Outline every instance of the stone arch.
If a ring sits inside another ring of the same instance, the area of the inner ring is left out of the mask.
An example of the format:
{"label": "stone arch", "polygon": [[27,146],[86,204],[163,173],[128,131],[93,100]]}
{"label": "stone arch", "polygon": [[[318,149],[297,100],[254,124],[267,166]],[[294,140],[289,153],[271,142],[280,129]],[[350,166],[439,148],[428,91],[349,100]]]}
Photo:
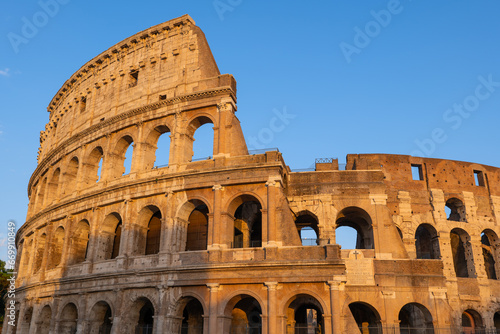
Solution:
{"label": "stone arch", "polygon": [[22,319],[20,319],[18,332],[21,333],[29,333],[33,317],[33,307],[31,306],[26,306]]}
{"label": "stone arch", "polygon": [[45,305],[41,310],[37,318],[36,325],[35,334],[49,334],[51,321],[52,317],[52,310],[50,306],[49,305]]}
{"label": "stone arch", "polygon": [[36,273],[40,271],[42,265],[43,257],[45,250],[47,242],[47,236],[45,232],[40,235],[40,236],[37,241],[36,248],[36,252],[34,260],[33,269],[33,273]]}
{"label": "stone arch", "polygon": [[500,333],[500,310],[496,312],[495,312],[493,316],[493,323],[494,329],[498,332],[496,333]]}
{"label": "stone arch", "polygon": [[71,302],[66,304],[62,310],[58,320],[58,333],[76,333],[78,316],[78,311],[77,306]]}
{"label": "stone arch", "polygon": [[[170,136],[172,127],[166,124],[162,124],[156,126],[150,131],[146,137],[145,144],[146,149],[144,155],[145,169],[150,169],[154,167],[163,167],[167,166],[171,163],[170,159],[171,153],[171,143]],[[164,142],[163,138],[167,139]]]}
{"label": "stone arch", "polygon": [[48,255],[48,264],[47,269],[51,269],[55,268],[60,265],[62,258],[63,249],[65,237],[65,231],[63,227],[59,225],[55,231],[52,237]]}
{"label": "stone arch", "polygon": [[[126,154],[129,148],[133,149],[134,141],[133,137],[130,135],[124,135],[118,140],[114,146],[111,157],[113,168],[109,168],[109,174],[110,178],[117,178],[121,176],[126,174],[126,169],[125,165],[126,161]],[[131,170],[129,168],[128,172],[129,174]]]}
{"label": "stone arch", "polygon": [[178,309],[177,317],[181,319],[181,320],[174,330],[174,333],[178,333],[181,334],[185,333],[192,334],[203,334],[206,310],[200,298],[189,296],[184,296],[179,299],[177,307]]}
{"label": "stone arch", "polygon": [[317,216],[308,210],[300,211],[296,216],[295,221],[295,225],[302,241],[302,246],[308,246],[319,245],[320,233],[319,229],[319,225]]}
{"label": "stone arch", "polygon": [[309,332],[321,334],[325,334],[325,325],[323,316],[326,310],[318,298],[313,297],[312,294],[298,293],[288,300],[285,310],[286,320],[286,329],[287,333],[291,331],[297,333],[309,333]]}
{"label": "stone arch", "polygon": [[223,333],[239,334],[260,334],[262,329],[262,314],[263,314],[261,304],[254,296],[240,293],[228,300],[224,309],[224,313],[225,319],[223,327],[224,328]]}
{"label": "stone arch", "polygon": [[428,309],[424,306],[418,303],[408,303],[402,307],[399,313],[398,318],[400,322],[400,334],[434,334],[433,319],[431,314]]}
{"label": "stone arch", "polygon": [[338,213],[336,220],[336,228],[347,226],[355,230],[357,235],[356,240],[356,249],[374,249],[374,240],[372,222],[370,215],[364,210],[358,207],[351,206],[343,209]]}
{"label": "stone arch", "polygon": [[39,211],[43,209],[44,208],[44,204],[46,192],[47,183],[47,181],[48,183],[46,175],[42,180],[38,188],[36,199],[36,202],[35,211]]}
{"label": "stone arch", "polygon": [[470,237],[468,233],[462,229],[458,228],[454,228],[450,233],[450,245],[452,249],[453,263],[454,263],[455,273],[457,277],[468,277],[472,278],[476,277],[476,272],[474,263],[472,247],[470,241]]}
{"label": "stone arch", "polygon": [[30,238],[29,241],[24,241],[23,244],[23,248],[21,257],[21,261],[19,273],[19,276],[23,277],[24,276],[28,273],[29,264],[33,257],[33,250],[34,252],[33,245],[34,243],[33,238]]}
{"label": "stone arch", "polygon": [[438,235],[436,229],[432,225],[428,224],[420,224],[417,229],[415,233],[415,243],[416,253],[417,259],[440,259],[440,255],[439,240]]}
{"label": "stone arch", "polygon": [[[198,114],[188,122],[188,126],[187,129],[190,147],[191,148],[187,150],[192,153],[188,161],[192,161],[193,158],[198,159],[207,157],[211,158],[214,154],[215,133],[213,129],[215,127],[215,123],[211,115],[203,113],[204,114]],[[208,143],[212,143],[206,146],[202,148],[198,147],[195,147],[196,137],[200,135],[203,137],[198,138],[198,142]],[[209,124],[213,124],[211,128]]]}
{"label": "stone arch", "polygon": [[206,250],[208,241],[207,239],[208,235],[208,223],[209,207],[204,199],[191,198],[180,207],[177,214],[177,219],[187,222],[187,226],[185,236],[185,240],[182,241],[181,249],[187,251]]}
{"label": "stone arch", "polygon": [[145,297],[139,297],[133,303],[129,310],[129,319],[131,327],[128,332],[133,333],[149,334],[153,332],[154,324],[155,308],[153,304],[149,298]]}
{"label": "stone arch", "polygon": [[61,174],[60,168],[56,168],[52,175],[49,182],[48,181],[47,190],[47,203],[50,204],[52,203],[59,198],[59,189]]}
{"label": "stone arch", "polygon": [[116,211],[107,215],[104,220],[100,227],[99,232],[97,245],[96,258],[98,260],[104,260],[113,259],[117,257],[120,253],[121,236],[122,228],[122,220],[121,216]]}
{"label": "stone arch", "polygon": [[381,318],[377,310],[370,304],[365,302],[357,301],[358,302],[353,302],[348,305],[350,311],[360,332],[360,333],[377,334],[382,334]]}
{"label": "stone arch", "polygon": [[232,248],[262,247],[262,202],[255,196],[247,194],[240,194],[231,201],[228,207],[228,213],[232,215],[233,219],[233,239]]}
{"label": "stone arch", "polygon": [[65,195],[73,193],[77,187],[77,179],[79,167],[79,161],[78,157],[74,156],[69,162],[63,175],[64,180],[63,184],[65,185],[63,187],[64,191],[63,191]]}
{"label": "stone arch", "polygon": [[158,254],[160,250],[160,241],[162,225],[162,214],[159,208],[154,205],[148,205],[139,212],[137,219],[137,223],[140,228],[135,246],[136,248],[133,254],[140,255],[147,255]]}
{"label": "stone arch", "polygon": [[88,248],[90,235],[90,225],[87,219],[81,219],[77,224],[73,233],[71,237],[72,242],[70,255],[69,264],[75,264],[83,262],[87,259]]}
{"label": "stone arch", "polygon": [[104,300],[100,300],[93,305],[90,311],[89,316],[89,321],[90,333],[94,334],[111,334],[112,324],[112,319],[113,313],[110,304]]}
{"label": "stone arch", "polygon": [[102,167],[104,163],[103,161],[104,157],[104,152],[101,146],[95,146],[92,150],[88,155],[84,164],[85,168],[84,174],[83,176],[84,182],[87,186],[91,186],[98,182],[102,177]]}
{"label": "stone arch", "polygon": [[481,234],[481,241],[483,257],[484,261],[485,269],[488,279],[498,279],[500,276],[500,271],[498,262],[497,262],[499,250],[498,249],[499,242],[497,234],[491,229],[485,229]]}
{"label": "stone arch", "polygon": [[462,313],[461,320],[461,324],[463,333],[470,334],[477,334],[482,333],[485,327],[483,324],[483,320],[480,314],[476,311],[472,309],[467,309]]}
{"label": "stone arch", "polygon": [[466,222],[466,213],[465,206],[461,200],[457,198],[453,197],[447,200],[445,204],[445,211],[447,215],[447,220],[454,221],[462,222]]}

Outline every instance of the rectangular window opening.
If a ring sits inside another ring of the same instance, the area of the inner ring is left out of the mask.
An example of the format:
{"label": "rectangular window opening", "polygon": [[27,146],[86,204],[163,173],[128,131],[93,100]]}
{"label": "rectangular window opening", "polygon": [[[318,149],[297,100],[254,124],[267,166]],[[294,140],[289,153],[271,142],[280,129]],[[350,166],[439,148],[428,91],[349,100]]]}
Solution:
{"label": "rectangular window opening", "polygon": [[80,100],[80,111],[81,113],[85,111],[86,109],[86,97],[82,97]]}
{"label": "rectangular window opening", "polygon": [[166,97],[168,96],[164,95],[159,95],[159,100],[166,100]]}
{"label": "rectangular window opening", "polygon": [[482,171],[480,171],[474,170],[474,174],[475,184],[477,186],[485,186],[484,176]]}
{"label": "rectangular window opening", "polygon": [[423,175],[422,165],[420,164],[412,164],[411,167],[412,175],[412,179],[421,181],[424,180]]}
{"label": "rectangular window opening", "polygon": [[129,87],[133,87],[137,85],[138,79],[138,77],[139,71],[135,70],[135,71],[130,72],[130,80]]}

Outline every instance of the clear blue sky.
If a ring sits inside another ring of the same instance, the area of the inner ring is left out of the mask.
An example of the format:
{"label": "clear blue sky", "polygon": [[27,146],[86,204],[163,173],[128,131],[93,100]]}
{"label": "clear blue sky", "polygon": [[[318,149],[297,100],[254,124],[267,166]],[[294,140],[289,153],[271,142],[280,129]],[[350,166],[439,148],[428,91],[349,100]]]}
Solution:
{"label": "clear blue sky", "polygon": [[[221,72],[233,74],[238,82],[238,115],[247,139],[256,138],[252,147],[278,147],[291,168],[308,168],[318,157],[337,157],[343,161],[347,153],[378,153],[415,154],[417,150],[426,156],[469,161],[500,166],[499,144],[500,78],[500,3],[495,1],[308,1],[207,0],[203,1],[93,1],[59,0],[58,7],[43,5],[54,2],[50,0],[34,1],[3,1],[0,13],[0,93],[2,109],[0,116],[0,175],[1,179],[0,216],[0,258],[5,259],[5,238],[9,219],[24,224],[28,200],[26,186],[35,166],[40,133],[48,120],[47,105],[64,82],[87,61],[123,39],[149,27],[188,13],[205,33]],[[269,131],[275,111],[295,115],[282,127]],[[416,142],[425,143],[424,150]]]}

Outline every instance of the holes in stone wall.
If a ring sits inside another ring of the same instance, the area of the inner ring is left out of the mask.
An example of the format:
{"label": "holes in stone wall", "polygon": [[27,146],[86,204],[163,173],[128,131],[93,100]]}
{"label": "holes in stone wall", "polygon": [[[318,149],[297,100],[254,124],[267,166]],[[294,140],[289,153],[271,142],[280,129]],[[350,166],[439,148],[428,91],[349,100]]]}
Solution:
{"label": "holes in stone wall", "polygon": [[485,269],[488,279],[494,279],[494,280],[498,279],[499,275],[498,276],[499,270],[498,265],[495,259],[497,258],[497,250],[495,246],[498,244],[498,238],[495,232],[491,230],[486,230],[482,232],[481,236],[482,252],[484,261]]}
{"label": "holes in stone wall", "polygon": [[129,88],[137,86],[139,76],[139,72],[138,70],[134,70],[129,73]]}

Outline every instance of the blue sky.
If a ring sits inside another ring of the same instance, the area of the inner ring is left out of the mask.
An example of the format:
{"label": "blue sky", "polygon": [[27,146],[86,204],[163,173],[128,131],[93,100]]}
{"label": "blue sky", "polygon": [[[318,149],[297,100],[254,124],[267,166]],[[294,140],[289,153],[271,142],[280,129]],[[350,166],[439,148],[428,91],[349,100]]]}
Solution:
{"label": "blue sky", "polygon": [[[0,18],[0,94],[2,109],[0,116],[0,175],[1,179],[0,224],[0,259],[5,259],[7,222],[14,219],[19,226],[25,221],[28,200],[26,186],[35,167],[40,133],[48,120],[47,105],[64,82],[87,61],[125,38],[149,27],[188,13],[205,33],[221,72],[233,74],[238,82],[238,115],[250,148],[278,147],[291,169],[312,167],[315,158],[337,157],[343,162],[347,153],[375,153],[418,154],[432,157],[471,161],[500,167],[499,143],[500,79],[500,3],[493,1],[333,1],[252,1],[246,0],[186,1],[132,1],[20,0],[3,2]],[[278,128],[271,126],[272,118],[285,112],[291,116]]]}

